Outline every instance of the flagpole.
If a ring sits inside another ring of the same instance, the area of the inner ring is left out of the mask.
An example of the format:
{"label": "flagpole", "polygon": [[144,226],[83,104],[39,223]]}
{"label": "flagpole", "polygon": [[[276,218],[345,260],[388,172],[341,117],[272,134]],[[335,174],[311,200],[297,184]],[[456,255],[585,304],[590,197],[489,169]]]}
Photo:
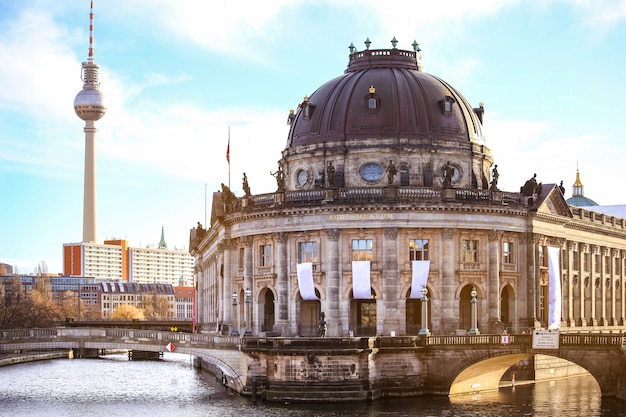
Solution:
{"label": "flagpole", "polygon": [[230,189],[231,184],[230,179],[231,175],[230,174],[230,126],[228,126],[228,143],[227,152],[228,170],[228,186]]}

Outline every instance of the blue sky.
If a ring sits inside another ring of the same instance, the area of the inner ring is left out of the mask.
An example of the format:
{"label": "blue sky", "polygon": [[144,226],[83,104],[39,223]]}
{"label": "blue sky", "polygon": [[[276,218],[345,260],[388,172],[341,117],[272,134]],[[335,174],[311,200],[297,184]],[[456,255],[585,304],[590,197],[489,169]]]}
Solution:
{"label": "blue sky", "polygon": [[[398,48],[410,50],[414,39],[421,45],[424,70],[449,82],[475,106],[484,101],[486,141],[498,165],[501,190],[516,191],[534,172],[543,184],[563,181],[569,198],[578,165],[587,195],[603,205],[626,203],[620,170],[626,163],[624,139],[626,82],[626,0],[516,0],[382,2],[374,0],[213,2],[202,0],[95,0],[95,60],[100,66],[100,81],[109,111],[97,124],[97,239],[126,238],[132,246],[158,245],[162,225],[169,248],[187,248],[189,229],[205,219],[205,189],[210,193],[229,181],[225,154],[229,125],[231,130],[231,188],[241,196],[241,176],[246,171],[254,194],[274,191],[275,183],[269,172],[274,170],[287,140],[287,112],[324,82],[344,73],[351,41],[361,51],[368,36],[374,49],[389,48],[392,37],[398,38]],[[88,53],[89,0],[0,0],[0,262],[16,266],[21,274],[34,272],[39,262],[46,262],[49,272],[61,272],[63,243],[82,240],[84,145],[83,122],[74,113],[73,100],[82,87],[80,68]]]}

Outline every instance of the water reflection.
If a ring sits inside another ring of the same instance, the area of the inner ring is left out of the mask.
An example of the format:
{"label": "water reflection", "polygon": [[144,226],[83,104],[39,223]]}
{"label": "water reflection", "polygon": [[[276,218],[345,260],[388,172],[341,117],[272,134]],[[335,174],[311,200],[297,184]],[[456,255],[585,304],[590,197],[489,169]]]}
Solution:
{"label": "water reflection", "polygon": [[499,389],[499,391],[470,396],[452,397],[430,397],[382,400],[373,404],[358,403],[334,404],[261,403],[254,407],[248,398],[231,393],[210,376],[198,372],[191,367],[191,357],[167,353],[163,362],[129,362],[124,354],[99,360],[59,360],[11,366],[0,369],[0,414],[16,417],[61,416],[67,417],[80,416],[191,416],[297,416],[343,417],[362,416],[366,417],[443,416],[550,416],[569,417],[620,416],[622,404],[614,400],[601,400],[598,383],[590,376]]}

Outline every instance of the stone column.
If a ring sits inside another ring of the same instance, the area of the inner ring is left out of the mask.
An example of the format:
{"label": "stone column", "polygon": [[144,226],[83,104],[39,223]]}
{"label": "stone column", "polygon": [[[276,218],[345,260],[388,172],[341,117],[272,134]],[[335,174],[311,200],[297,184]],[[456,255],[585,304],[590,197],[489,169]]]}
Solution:
{"label": "stone column", "polygon": [[[591,245],[590,250],[590,268],[591,266],[590,274],[588,282],[588,286],[590,293],[590,302],[591,306],[590,311],[590,324],[593,326],[597,326],[598,322],[597,320],[596,305],[596,288],[594,274],[595,267],[594,263],[595,259],[595,255],[599,250],[598,246],[594,245]],[[585,285],[586,281],[580,284]]]}
{"label": "stone column", "polygon": [[288,255],[287,250],[288,234],[281,232],[279,233],[274,233],[273,237],[276,244],[276,248],[275,257],[276,261],[277,287],[277,318],[274,330],[278,330],[282,335],[286,335],[289,331],[289,316],[288,311],[289,303],[288,288],[289,284],[288,267]]}
{"label": "stone column", "polygon": [[615,266],[615,260],[619,258],[620,254],[620,251],[616,249],[611,249],[611,270],[612,272],[610,277],[611,279],[610,283],[611,295],[611,326],[617,326],[618,324],[616,313],[616,278],[617,273]]}
{"label": "stone column", "polygon": [[206,295],[204,291],[206,281],[203,274],[203,262],[197,262],[194,268],[195,279],[197,283],[197,290],[195,299],[196,317],[196,324],[201,326],[204,321],[204,311],[202,307],[204,303],[205,295]]}
{"label": "stone column", "polygon": [[[242,319],[242,325],[246,328],[243,330],[251,330],[255,335],[256,333],[254,330],[253,314],[255,303],[255,298],[256,292],[253,286],[253,236],[246,236],[242,238],[244,245],[244,295],[247,288],[251,291],[251,301],[248,306],[244,306],[244,316]],[[245,294],[243,299],[238,300],[241,303],[245,303]]]}
{"label": "stone column", "polygon": [[493,230],[488,233],[488,283],[485,296],[487,299],[487,316],[491,325],[486,327],[484,322],[482,327],[493,331],[491,324],[500,321],[501,317],[500,294],[500,272],[501,260],[500,250],[501,240],[503,233],[501,230]]}
{"label": "stone column", "polygon": [[578,267],[578,279],[580,302],[580,314],[581,326],[587,326],[587,321],[585,307],[585,290],[583,274],[584,274],[583,267],[583,255],[584,244],[580,243],[575,243],[573,255],[576,257],[576,263]]}
{"label": "stone column", "polygon": [[389,336],[392,330],[397,334],[401,331],[400,327],[399,312],[399,305],[403,298],[399,293],[400,278],[399,280],[398,257],[399,250],[398,241],[398,228],[386,227],[383,233],[382,256],[382,289],[383,293],[377,306],[377,315],[382,318],[382,327],[376,331]]}
{"label": "stone column", "polygon": [[610,256],[610,250],[606,247],[602,247],[602,256],[601,281],[601,319],[600,326],[608,326],[607,313],[607,287],[606,285],[607,275],[610,276],[611,272],[610,265],[607,270],[606,260],[606,256]]}
{"label": "stone column", "polygon": [[[235,329],[236,325],[236,320],[233,316],[232,298],[231,297],[232,293],[237,290],[234,284],[234,275],[232,265],[230,261],[230,255],[232,246],[232,242],[228,239],[223,239],[218,245],[218,263],[223,266],[223,279],[224,287],[222,303],[223,303],[223,322],[229,326],[229,330]],[[220,274],[221,272],[221,266],[220,268]]]}
{"label": "stone column", "polygon": [[[561,263],[565,265],[566,270],[567,282],[567,292],[568,296],[567,303],[567,316],[566,320],[569,327],[575,327],[576,323],[574,313],[574,293],[575,289],[574,282],[574,277],[569,262],[565,262],[561,261]],[[565,244],[564,252],[566,259],[569,259],[570,248],[572,243],[568,241]],[[582,280],[579,284],[582,285]]]}
{"label": "stone column", "polygon": [[531,264],[529,267],[529,278],[532,287],[529,293],[529,296],[532,300],[532,313],[533,321],[532,325],[535,329],[541,327],[541,322],[538,316],[540,305],[540,293],[541,289],[540,280],[541,278],[540,273],[541,259],[539,255],[539,248],[544,240],[544,236],[540,234],[530,234],[528,243],[531,245]]}
{"label": "stone column", "polygon": [[326,303],[322,302],[322,311],[326,313],[327,329],[327,336],[333,337],[342,336],[343,334],[340,306],[341,291],[340,274],[341,255],[339,245],[340,233],[338,229],[326,229],[326,252],[325,256],[326,292]]}
{"label": "stone column", "polygon": [[624,276],[626,273],[624,266],[624,253],[622,250],[620,261],[620,270],[618,275],[618,279],[620,284],[619,287],[621,303],[621,311],[620,318],[621,316],[621,321],[620,325],[626,325],[626,291],[625,286],[626,282],[624,280]]}
{"label": "stone column", "polygon": [[[454,239],[455,233],[455,229],[447,228],[442,230],[441,235],[441,243],[439,256],[441,260],[440,292],[441,296],[441,310],[439,314],[442,320],[451,320],[451,323],[442,322],[440,329],[444,331],[449,330],[447,325],[450,324],[454,330],[460,327],[460,322],[459,300],[455,297],[457,286],[457,282],[455,262],[458,262],[458,255],[455,249],[455,243]],[[434,307],[431,303],[431,308],[434,317]]]}

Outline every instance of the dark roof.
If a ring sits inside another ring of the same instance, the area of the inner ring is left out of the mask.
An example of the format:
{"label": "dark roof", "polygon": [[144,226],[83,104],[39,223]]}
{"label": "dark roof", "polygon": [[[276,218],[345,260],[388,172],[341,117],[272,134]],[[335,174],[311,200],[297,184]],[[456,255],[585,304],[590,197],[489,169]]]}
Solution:
{"label": "dark roof", "polygon": [[[448,145],[453,141],[468,143],[476,137],[482,141],[483,135],[479,117],[464,97],[445,81],[418,69],[414,52],[393,49],[389,50],[367,50],[350,54],[350,62],[344,74],[329,81],[320,87],[306,100],[301,104],[292,124],[288,139],[287,147],[346,140],[391,137],[423,138],[425,146],[431,146],[431,140],[445,136]],[[368,100],[371,96],[379,101],[375,112],[368,108]],[[444,99],[453,103],[450,112],[444,115]],[[371,87],[375,89],[374,93],[369,92]]]}

